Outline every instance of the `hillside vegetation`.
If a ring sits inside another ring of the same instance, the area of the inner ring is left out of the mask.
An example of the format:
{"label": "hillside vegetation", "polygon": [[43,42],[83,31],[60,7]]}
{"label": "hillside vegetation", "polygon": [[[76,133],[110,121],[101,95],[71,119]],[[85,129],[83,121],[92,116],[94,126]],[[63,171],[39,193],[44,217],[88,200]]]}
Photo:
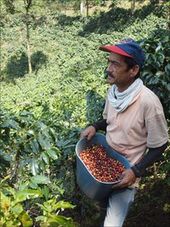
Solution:
{"label": "hillside vegetation", "polygon": [[[1,47],[1,95],[0,126],[0,194],[1,198],[0,207],[0,226],[6,227],[15,226],[78,226],[97,227],[100,221],[98,206],[83,195],[76,184],[75,145],[79,138],[80,131],[87,125],[101,118],[105,98],[108,87],[105,81],[104,71],[107,63],[106,59],[107,54],[100,51],[98,46],[109,43],[113,43],[124,38],[130,37],[140,42],[146,53],[146,63],[145,68],[142,72],[142,78],[145,84],[153,90],[161,99],[168,123],[170,119],[170,48],[169,12],[169,3],[155,4],[149,2],[138,8],[132,13],[130,9],[116,4],[105,12],[99,12],[88,17],[74,16],[69,16],[53,9],[50,4],[34,5],[31,11],[31,17],[29,25],[32,73],[29,73],[26,40],[26,27],[21,3],[15,6],[17,10],[12,15],[3,4],[1,19],[1,32],[2,36]],[[169,159],[169,152],[165,153],[164,159],[148,170],[148,174],[142,180],[140,186],[140,192],[126,222],[126,227],[139,226],[169,226],[170,205],[169,190],[170,183],[169,172],[170,168]]]}

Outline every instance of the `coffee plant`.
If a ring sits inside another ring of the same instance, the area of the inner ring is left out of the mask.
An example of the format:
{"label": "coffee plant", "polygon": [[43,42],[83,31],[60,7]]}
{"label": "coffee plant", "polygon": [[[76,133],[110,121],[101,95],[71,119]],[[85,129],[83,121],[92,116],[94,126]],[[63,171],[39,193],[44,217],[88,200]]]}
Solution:
{"label": "coffee plant", "polygon": [[[146,4],[142,9],[137,9],[132,16],[130,9],[121,8],[116,5],[107,12],[102,12],[87,18],[76,16],[65,16],[48,5],[46,1],[46,7],[42,8],[38,4],[33,5],[33,9],[36,16],[33,17],[34,21],[30,27],[31,41],[30,45],[32,54],[31,58],[33,69],[32,74],[28,74],[27,53],[25,45],[24,26],[20,13],[16,11],[12,15],[2,7],[1,24],[2,43],[1,54],[1,73],[0,148],[0,225],[4,227],[9,226],[95,226],[99,220],[99,214],[94,202],[85,197],[80,191],[76,183],[76,164],[75,145],[83,128],[97,120],[101,119],[108,85],[105,81],[104,71],[107,65],[106,54],[98,49],[100,45],[113,43],[124,38],[131,37],[137,40],[146,52],[146,61],[141,76],[145,84],[157,94],[162,102],[168,123],[170,118],[170,100],[168,95],[170,91],[170,66],[169,62],[170,58],[168,14],[168,3],[161,5]],[[159,167],[160,174],[156,177],[162,177],[164,185],[169,186],[170,182],[168,173],[170,168],[168,151]],[[168,212],[169,203],[167,200],[162,209]],[[16,4],[20,11],[21,5]],[[154,178],[152,173],[150,179]]]}

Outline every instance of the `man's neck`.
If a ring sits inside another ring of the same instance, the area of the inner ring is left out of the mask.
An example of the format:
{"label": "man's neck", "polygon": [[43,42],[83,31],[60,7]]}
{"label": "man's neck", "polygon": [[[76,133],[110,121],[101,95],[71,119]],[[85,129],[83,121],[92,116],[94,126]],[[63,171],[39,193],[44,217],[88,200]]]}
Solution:
{"label": "man's neck", "polygon": [[121,92],[123,92],[128,89],[128,88],[134,81],[135,80],[132,81],[127,84],[123,86],[116,86],[118,87],[118,91]]}

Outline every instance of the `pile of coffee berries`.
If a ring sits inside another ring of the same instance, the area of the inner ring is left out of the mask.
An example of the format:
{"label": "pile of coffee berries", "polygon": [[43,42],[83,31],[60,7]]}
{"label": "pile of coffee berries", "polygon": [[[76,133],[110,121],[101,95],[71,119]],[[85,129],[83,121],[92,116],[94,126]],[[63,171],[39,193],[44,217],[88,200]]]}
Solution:
{"label": "pile of coffee berries", "polygon": [[93,146],[86,149],[81,152],[80,155],[81,160],[83,161],[85,165],[94,177],[98,180],[102,182],[113,182],[117,181],[122,173],[125,169],[123,165],[119,161],[112,158],[108,156],[104,149],[102,145],[93,145]]}

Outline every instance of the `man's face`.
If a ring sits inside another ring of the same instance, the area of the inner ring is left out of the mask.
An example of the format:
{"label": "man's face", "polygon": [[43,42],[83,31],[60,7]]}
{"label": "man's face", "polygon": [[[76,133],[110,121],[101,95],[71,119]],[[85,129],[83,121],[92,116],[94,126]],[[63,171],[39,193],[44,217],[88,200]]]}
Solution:
{"label": "man's face", "polygon": [[120,55],[112,53],[111,53],[108,58],[108,65],[107,69],[108,75],[107,82],[112,85],[113,84],[115,84],[120,90],[125,87],[126,88],[131,84],[134,79],[132,69],[128,69],[127,65],[124,61],[124,57]]}

